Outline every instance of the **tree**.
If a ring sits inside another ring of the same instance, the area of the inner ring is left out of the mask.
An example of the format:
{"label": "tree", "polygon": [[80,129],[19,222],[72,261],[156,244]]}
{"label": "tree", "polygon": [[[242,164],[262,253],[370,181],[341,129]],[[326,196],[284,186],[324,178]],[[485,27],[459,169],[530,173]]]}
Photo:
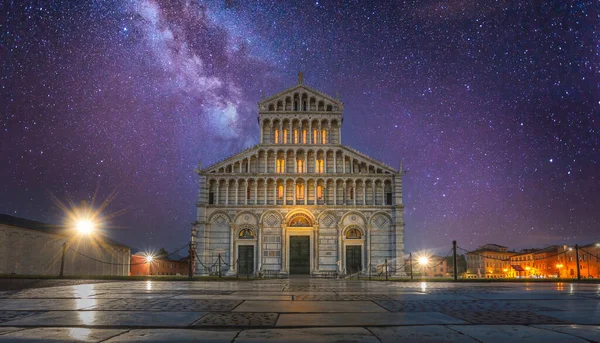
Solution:
{"label": "tree", "polygon": [[156,253],[155,257],[162,260],[167,259],[168,255],[169,255],[167,251],[163,248],[162,248]]}

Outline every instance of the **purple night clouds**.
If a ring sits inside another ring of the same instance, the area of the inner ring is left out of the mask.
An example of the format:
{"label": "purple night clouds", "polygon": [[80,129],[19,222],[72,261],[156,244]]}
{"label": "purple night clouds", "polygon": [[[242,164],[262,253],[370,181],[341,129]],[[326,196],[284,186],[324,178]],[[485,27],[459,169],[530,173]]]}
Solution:
{"label": "purple night clouds", "polygon": [[557,243],[582,243],[597,239],[600,228],[600,11],[596,1],[551,1],[540,5],[525,1],[381,2],[277,1],[273,2],[227,1],[132,1],[76,2],[65,1],[6,2],[1,5],[0,44],[1,162],[0,213],[59,224],[64,219],[52,196],[77,202],[118,192],[108,212],[125,211],[111,219],[110,236],[136,248],[174,248],[186,243],[194,217],[198,178],[193,171],[201,159],[206,166],[258,142],[257,104],[263,91],[268,96],[295,84],[297,71],[304,71],[306,84],[333,95],[338,93],[345,106],[343,143],[397,168],[401,159],[405,168],[406,252],[427,248],[448,251],[454,238],[468,249],[487,242],[519,248]]}

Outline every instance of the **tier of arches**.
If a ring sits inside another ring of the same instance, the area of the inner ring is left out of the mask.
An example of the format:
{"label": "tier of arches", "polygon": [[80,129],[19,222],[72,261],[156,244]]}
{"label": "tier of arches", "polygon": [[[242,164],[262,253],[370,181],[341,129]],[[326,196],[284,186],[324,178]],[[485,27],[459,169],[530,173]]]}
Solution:
{"label": "tier of arches", "polygon": [[389,174],[389,172],[378,166],[356,157],[345,153],[343,149],[308,149],[296,148],[294,149],[259,149],[252,155],[244,157],[227,165],[221,167],[212,172],[224,174],[227,173],[239,174],[268,173],[285,173],[289,174],[298,173],[314,173],[318,174],[322,173],[365,174]]}
{"label": "tier of arches", "polygon": [[208,195],[207,204],[212,205],[393,205],[393,193],[392,180],[386,179],[359,179],[286,178],[223,178],[208,180]]}
{"label": "tier of arches", "polygon": [[270,112],[297,111],[325,112],[340,111],[339,105],[328,100],[309,95],[307,92],[296,92],[271,101],[263,105],[263,108]]}
{"label": "tier of arches", "polygon": [[260,142],[266,144],[340,144],[341,140],[341,122],[337,119],[303,119],[295,118],[291,119],[283,118],[268,118],[262,120],[260,124],[261,128],[261,133]]}

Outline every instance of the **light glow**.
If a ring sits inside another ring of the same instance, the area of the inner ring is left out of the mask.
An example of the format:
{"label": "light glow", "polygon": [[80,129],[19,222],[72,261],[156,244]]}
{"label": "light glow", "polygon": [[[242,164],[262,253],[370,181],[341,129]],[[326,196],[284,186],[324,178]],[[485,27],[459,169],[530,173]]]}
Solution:
{"label": "light glow", "polygon": [[429,262],[429,258],[425,256],[423,256],[418,258],[418,263],[421,265],[427,265]]}
{"label": "light glow", "polygon": [[88,219],[78,219],[76,223],[76,228],[79,233],[84,234],[90,234],[94,231],[95,227],[95,226],[94,222]]}

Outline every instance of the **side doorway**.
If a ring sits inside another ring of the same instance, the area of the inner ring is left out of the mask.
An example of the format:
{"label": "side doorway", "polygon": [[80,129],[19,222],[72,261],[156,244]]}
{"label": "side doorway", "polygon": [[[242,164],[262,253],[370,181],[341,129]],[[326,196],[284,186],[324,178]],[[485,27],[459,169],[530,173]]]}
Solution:
{"label": "side doorway", "polygon": [[238,271],[239,275],[250,275],[254,274],[254,245],[238,245],[238,266],[239,270]]}
{"label": "side doorway", "polygon": [[350,274],[358,272],[362,270],[362,254],[360,245],[346,245],[346,272]]}

